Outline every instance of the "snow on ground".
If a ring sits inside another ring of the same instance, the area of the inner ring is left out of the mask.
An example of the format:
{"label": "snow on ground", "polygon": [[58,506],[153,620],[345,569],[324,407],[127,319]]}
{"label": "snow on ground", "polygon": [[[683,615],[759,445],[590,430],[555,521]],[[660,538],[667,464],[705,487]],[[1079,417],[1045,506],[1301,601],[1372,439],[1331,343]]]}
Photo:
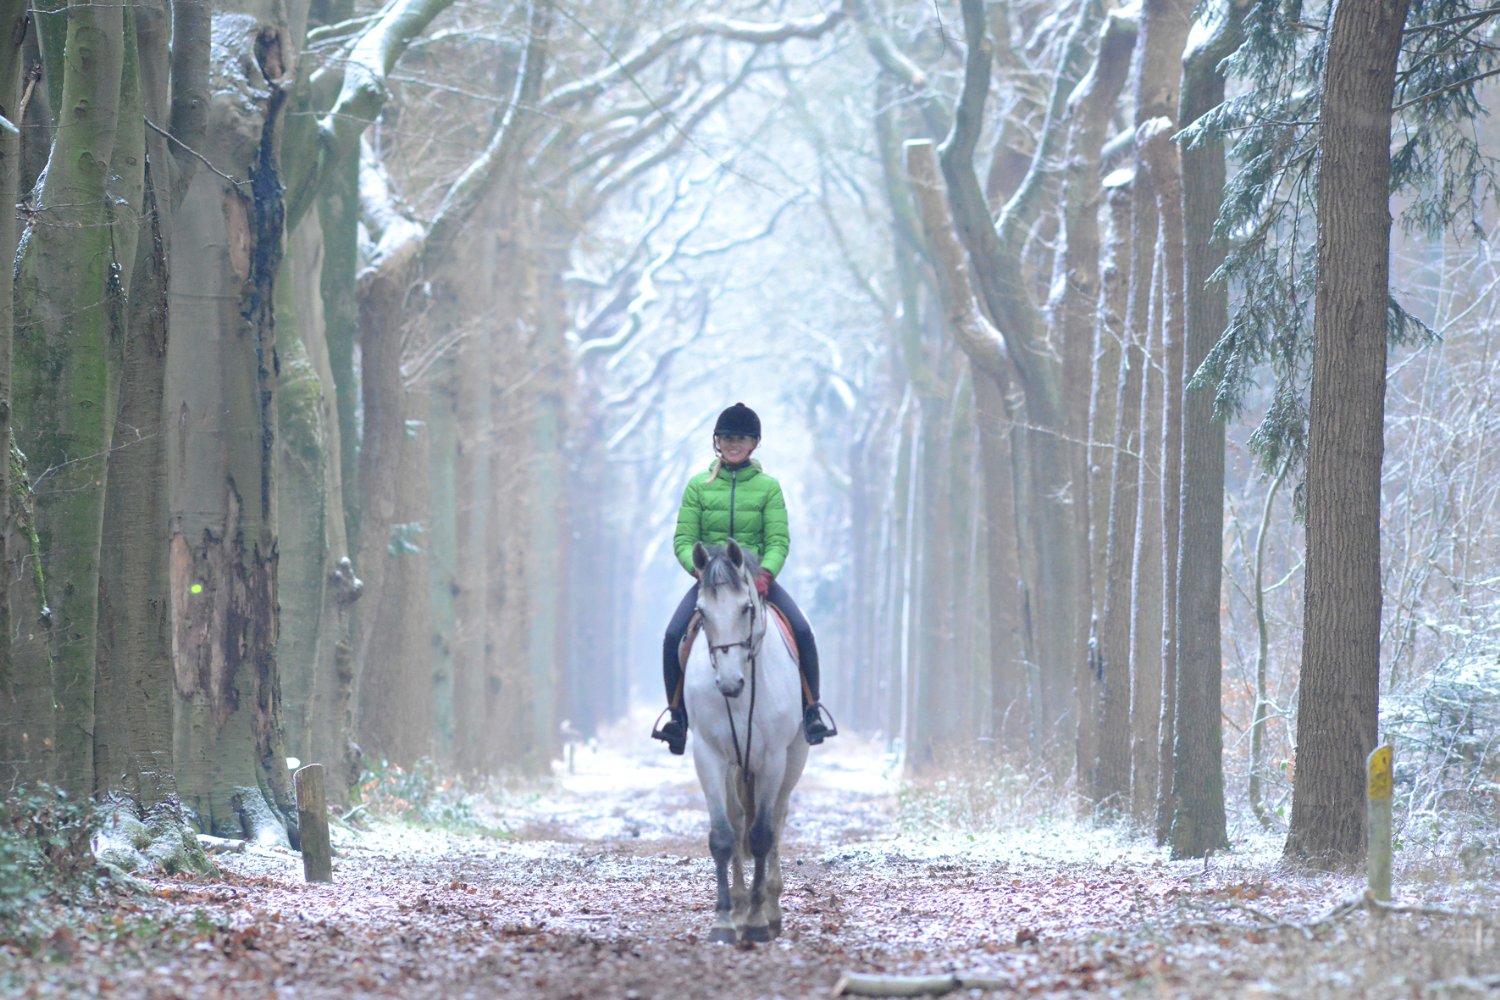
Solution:
{"label": "snow on ground", "polygon": [[689,758],[672,757],[645,736],[650,722],[636,719],[593,744],[581,745],[544,780],[497,785],[469,804],[480,823],[503,834],[462,833],[376,820],[337,828],[335,883],[304,885],[297,855],[264,847],[221,856],[221,880],[156,879],[150,897],[94,912],[73,936],[27,955],[0,947],[0,993],[6,996],[535,998],[827,997],[845,971],[875,974],[980,973],[1005,987],[994,994],[1037,996],[1469,997],[1500,994],[1495,879],[1424,860],[1427,881],[1402,886],[1402,901],[1428,910],[1380,915],[1363,910],[1328,916],[1361,887],[1357,876],[1289,871],[1279,861],[1279,842],[1267,837],[1206,861],[1171,862],[1161,850],[1118,829],[1014,815],[992,825],[936,823],[942,812],[897,779],[893,760],[850,733],[816,749],[793,804],[785,850],[785,932],[771,945],[739,946],[708,944],[714,884],[702,798]]}

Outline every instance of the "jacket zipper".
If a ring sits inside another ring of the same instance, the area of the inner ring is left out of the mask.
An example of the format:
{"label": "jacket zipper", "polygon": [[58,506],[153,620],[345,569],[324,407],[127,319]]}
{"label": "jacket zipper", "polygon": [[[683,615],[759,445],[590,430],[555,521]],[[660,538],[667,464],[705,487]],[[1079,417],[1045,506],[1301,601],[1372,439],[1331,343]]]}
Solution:
{"label": "jacket zipper", "polygon": [[729,538],[734,539],[735,494],[738,474],[738,469],[731,470],[731,487],[729,521]]}

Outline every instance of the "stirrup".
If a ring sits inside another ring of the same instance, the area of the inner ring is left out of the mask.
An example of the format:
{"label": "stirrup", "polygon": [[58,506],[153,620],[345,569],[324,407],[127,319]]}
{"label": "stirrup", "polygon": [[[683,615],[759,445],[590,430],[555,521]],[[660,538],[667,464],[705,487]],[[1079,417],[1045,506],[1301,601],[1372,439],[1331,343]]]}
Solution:
{"label": "stirrup", "polygon": [[[684,710],[679,708],[675,711],[669,706],[658,717],[653,726],[651,737],[666,742],[670,753],[677,755],[684,755],[687,732],[686,715]],[[667,717],[667,722],[663,725],[662,718]]]}
{"label": "stirrup", "polygon": [[820,702],[816,702],[804,709],[803,726],[804,737],[810,745],[820,745],[825,739],[838,735],[838,728],[832,715]]}

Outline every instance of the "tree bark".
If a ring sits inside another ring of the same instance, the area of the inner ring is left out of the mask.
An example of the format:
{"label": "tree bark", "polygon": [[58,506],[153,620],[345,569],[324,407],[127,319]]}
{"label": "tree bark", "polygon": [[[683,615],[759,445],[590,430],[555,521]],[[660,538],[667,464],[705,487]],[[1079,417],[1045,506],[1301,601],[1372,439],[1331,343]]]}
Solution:
{"label": "tree bark", "polygon": [[[13,638],[16,623],[33,623],[40,607],[39,592],[31,609],[24,595],[26,555],[35,555],[21,516],[29,507],[21,454],[14,449],[12,430],[13,400],[13,356],[15,327],[13,270],[6,266],[0,272],[0,763],[0,767],[9,768],[12,781],[27,781],[46,776],[34,768],[30,727],[47,716],[26,711],[29,690],[52,691],[50,673],[28,679],[18,668],[22,643]],[[0,112],[14,128],[0,130],[0,206],[18,203],[21,178],[20,104],[22,92],[22,68],[28,4],[15,0],[0,5]],[[13,261],[17,243],[16,213],[0,211],[0,259]],[[39,667],[49,664],[33,655],[23,659]],[[36,748],[41,749],[50,735],[37,734]]]}
{"label": "tree bark", "polygon": [[[1156,446],[1160,472],[1157,493],[1149,499],[1157,512],[1162,534],[1160,547],[1141,546],[1145,558],[1155,562],[1154,575],[1162,581],[1160,606],[1162,669],[1137,672],[1135,679],[1137,693],[1132,722],[1132,817],[1139,826],[1154,825],[1160,768],[1163,692],[1175,687],[1176,669],[1175,636],[1181,430],[1181,412],[1184,318],[1184,234],[1182,169],[1169,120],[1159,119],[1147,124],[1142,150],[1157,201],[1162,259],[1161,312],[1160,326],[1163,351],[1161,426],[1158,433],[1141,441],[1144,448]],[[1138,619],[1142,628],[1155,639],[1149,616]]]}
{"label": "tree bark", "polygon": [[[55,682],[57,781],[77,794],[92,794],[95,666],[98,636],[100,552],[109,451],[113,436],[125,303],[115,254],[110,176],[119,126],[126,17],[122,4],[70,3],[65,46],[54,72],[61,71],[60,106],[71,127],[57,131],[36,209],[47,231],[23,247],[18,269],[15,389],[17,441],[30,460],[36,481],[36,521],[47,604],[55,624],[51,651]],[[122,183],[131,185],[130,170],[121,163]]]}
{"label": "tree bark", "polygon": [[[1064,248],[1055,261],[1053,286],[1061,291],[1054,308],[1054,325],[1062,331],[1063,382],[1068,391],[1066,410],[1071,451],[1076,464],[1070,479],[1081,487],[1074,492],[1074,530],[1079,539],[1087,539],[1090,528],[1089,454],[1090,404],[1093,343],[1100,292],[1099,208],[1103,193],[1100,174],[1101,152],[1110,115],[1124,83],[1137,30],[1134,21],[1115,12],[1103,24],[1094,65],[1068,101],[1071,119],[1062,187]],[[1082,775],[1098,753],[1098,692],[1092,655],[1076,657],[1074,686],[1077,729],[1076,756]],[[1088,595],[1090,631],[1096,611],[1092,559],[1083,557],[1079,564],[1079,578]]]}
{"label": "tree bark", "polygon": [[[1139,127],[1153,119],[1175,115],[1180,77],[1180,58],[1190,22],[1191,3],[1186,0],[1147,0],[1143,3],[1131,83],[1137,139],[1132,200],[1131,266],[1126,319],[1126,352],[1139,351],[1136,363],[1127,358],[1123,370],[1134,376],[1129,366],[1135,363],[1160,369],[1161,359],[1146,354],[1155,288],[1159,222],[1154,193],[1139,146]],[[1131,718],[1140,711],[1159,712],[1158,704],[1131,703],[1130,688],[1142,669],[1160,674],[1161,661],[1155,638],[1160,626],[1161,584],[1158,573],[1148,572],[1144,578],[1127,583],[1113,576],[1104,586],[1115,598],[1106,597],[1101,647],[1105,694],[1095,798],[1117,797],[1120,808],[1130,803]],[[1159,493],[1152,487],[1159,475],[1157,439],[1152,439],[1149,459],[1126,458],[1121,473],[1132,471],[1142,480],[1132,489],[1116,477],[1113,489],[1127,488],[1133,504],[1149,503],[1158,518]],[[1112,558],[1107,574],[1128,573],[1124,566],[1135,561],[1138,527],[1126,524],[1138,518],[1127,510],[1119,510],[1120,545],[1129,549]],[[1129,635],[1152,634],[1153,642],[1132,647]],[[1148,447],[1148,442],[1138,439],[1130,450]],[[1149,656],[1145,664],[1134,661],[1138,652]],[[1141,620],[1133,619],[1136,609],[1147,616]],[[1131,619],[1127,625],[1115,619],[1123,615]]]}
{"label": "tree bark", "polygon": [[1083,606],[1086,600],[1079,587],[1087,541],[1075,529],[1072,497],[1086,485],[1070,478],[1083,464],[1072,457],[1077,443],[1068,440],[1061,366],[1046,343],[1046,323],[1029,296],[1022,257],[1027,233],[1038,220],[1054,160],[1061,154],[1067,134],[1061,123],[1066,100],[1086,70],[1088,47],[1102,11],[1095,3],[1084,3],[1073,23],[1055,79],[1040,140],[1028,174],[994,225],[973,167],[973,155],[990,77],[991,52],[982,3],[967,0],[962,4],[967,44],[964,90],[940,158],[952,214],[961,241],[972,262],[976,289],[989,317],[1004,336],[1008,356],[1025,397],[1027,417],[1034,429],[1027,437],[1030,507],[1039,554],[1033,591],[1050,612],[1038,620],[1038,648],[1043,687],[1040,724],[1048,729],[1072,715],[1074,660],[1084,655]]}
{"label": "tree bark", "polygon": [[179,214],[179,244],[195,248],[175,261],[170,302],[176,327],[203,332],[201,336],[175,338],[168,346],[168,378],[171,596],[177,701],[175,743],[180,792],[201,830],[265,842],[285,842],[295,814],[283,742],[277,650],[278,562],[275,485],[276,417],[275,279],[283,251],[284,212],[279,175],[279,132],[293,58],[286,26],[231,13],[216,14],[215,36],[257,54],[255,62],[217,61],[205,154],[212,163],[232,166],[242,183],[202,170],[194,175]]}
{"label": "tree bark", "polygon": [[[1185,299],[1179,547],[1176,568],[1176,678],[1166,680],[1161,733],[1161,767],[1156,806],[1157,843],[1171,839],[1174,853],[1197,858],[1227,845],[1222,762],[1220,595],[1222,591],[1225,424],[1215,417],[1212,387],[1185,388],[1228,323],[1228,290],[1225,283],[1209,281],[1227,254],[1225,242],[1214,235],[1226,174],[1224,144],[1215,137],[1182,151]],[[1216,32],[1186,52],[1180,120],[1190,124],[1223,101],[1226,84],[1221,61],[1239,45],[1245,2],[1227,0]]]}
{"label": "tree bark", "polygon": [[1380,489],[1383,446],[1390,238],[1389,177],[1390,112],[1398,53],[1409,0],[1338,0],[1333,8],[1324,75],[1319,146],[1317,284],[1307,466],[1307,564],[1292,819],[1285,851],[1289,859],[1355,861],[1365,851],[1364,761],[1376,743],[1379,699],[1380,577]]}
{"label": "tree bark", "polygon": [[1103,660],[1106,639],[1104,629],[1109,582],[1109,546],[1115,509],[1113,498],[1114,465],[1119,451],[1116,438],[1122,425],[1118,417],[1123,375],[1128,373],[1123,355],[1130,258],[1131,173],[1120,169],[1106,177],[1105,199],[1108,224],[1102,254],[1100,290],[1096,306],[1091,371],[1088,449],[1089,477],[1091,611],[1088,665],[1089,682],[1081,687],[1089,693],[1089,710],[1093,732],[1085,757],[1082,739],[1078,764],[1078,788],[1089,789],[1097,757],[1098,727],[1103,706]]}

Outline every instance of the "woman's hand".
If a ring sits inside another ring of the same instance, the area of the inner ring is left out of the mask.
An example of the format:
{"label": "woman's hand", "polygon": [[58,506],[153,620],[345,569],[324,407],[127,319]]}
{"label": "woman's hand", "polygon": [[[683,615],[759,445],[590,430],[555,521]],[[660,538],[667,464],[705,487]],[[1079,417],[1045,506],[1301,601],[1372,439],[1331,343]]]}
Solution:
{"label": "woman's hand", "polygon": [[773,578],[771,572],[765,569],[761,569],[755,579],[755,585],[758,593],[763,599],[767,596]]}

